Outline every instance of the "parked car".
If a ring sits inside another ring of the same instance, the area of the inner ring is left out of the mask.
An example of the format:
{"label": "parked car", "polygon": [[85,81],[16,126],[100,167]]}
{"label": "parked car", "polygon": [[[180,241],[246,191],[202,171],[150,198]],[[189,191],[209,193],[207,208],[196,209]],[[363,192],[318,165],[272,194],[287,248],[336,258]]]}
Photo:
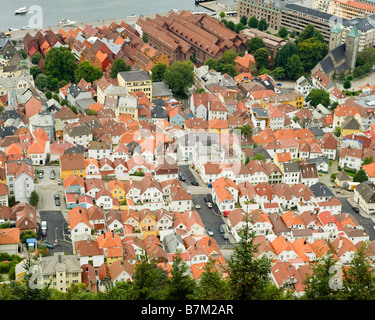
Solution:
{"label": "parked car", "polygon": [[361,212],[360,211],[358,207],[353,207],[353,211],[357,213]]}
{"label": "parked car", "polygon": [[55,171],[53,170],[51,170],[50,175],[50,179],[53,180],[55,179]]}
{"label": "parked car", "polygon": [[208,195],[204,197],[204,200],[206,203],[210,201],[209,196]]}
{"label": "parked car", "polygon": [[55,199],[60,199],[59,194],[54,194],[54,199],[57,200]]}
{"label": "parked car", "polygon": [[45,240],[40,243],[48,248],[46,249],[53,249],[54,247],[54,245],[49,242]]}
{"label": "parked car", "polygon": [[198,203],[196,206],[195,204],[195,209],[199,210],[201,207]]}
{"label": "parked car", "polygon": [[58,198],[55,199],[55,204],[56,206],[60,206],[60,199]]}
{"label": "parked car", "polygon": [[62,179],[60,178],[56,181],[58,181],[58,185],[61,185],[62,183]]}
{"label": "parked car", "polygon": [[181,172],[177,175],[179,176],[179,180],[184,181],[186,181],[186,178],[182,172]]}
{"label": "parked car", "polygon": [[224,233],[223,235],[222,235],[224,240],[228,240],[229,239],[228,235]]}
{"label": "parked car", "polygon": [[211,228],[207,228],[206,231],[208,235],[212,237],[213,235],[214,237],[214,233],[212,229]]}
{"label": "parked car", "polygon": [[44,176],[44,172],[45,171],[41,170],[39,172],[39,179],[42,179]]}
{"label": "parked car", "polygon": [[199,183],[196,181],[191,181],[191,184],[194,186],[199,186]]}
{"label": "parked car", "polygon": [[222,234],[226,233],[225,232],[225,231],[222,225],[220,226],[219,227],[219,232]]}
{"label": "parked car", "polygon": [[208,208],[212,208],[212,206],[211,202],[208,202],[206,203]]}

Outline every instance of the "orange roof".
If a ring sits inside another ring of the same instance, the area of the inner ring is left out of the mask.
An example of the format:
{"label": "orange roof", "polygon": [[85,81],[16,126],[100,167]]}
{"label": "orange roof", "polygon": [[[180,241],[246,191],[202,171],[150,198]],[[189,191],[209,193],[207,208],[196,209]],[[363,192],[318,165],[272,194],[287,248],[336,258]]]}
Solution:
{"label": "orange roof", "polygon": [[258,90],[260,91],[255,91],[250,94],[252,95],[254,100],[257,100],[266,98],[278,95],[272,90]]}
{"label": "orange roof", "polygon": [[96,102],[88,106],[88,110],[89,109],[93,110],[97,112],[101,110],[104,110],[104,105],[100,103]]}
{"label": "orange roof", "polygon": [[368,176],[372,178],[373,177],[375,177],[375,163],[369,163],[371,164],[363,165],[362,167],[366,172]]}
{"label": "orange roof", "polygon": [[39,127],[39,128],[36,129],[33,133],[34,136],[36,140],[39,140],[50,141],[50,139],[48,135],[45,130]]}
{"label": "orange roof", "polygon": [[85,161],[85,167],[88,167],[92,162],[96,167],[100,167],[99,166],[97,159],[93,158],[86,158]]}
{"label": "orange roof", "polygon": [[242,56],[237,56],[235,60],[233,61],[236,63],[247,68],[249,68],[251,64],[255,64],[256,62],[254,56],[252,54],[246,53],[245,55],[241,57]]}
{"label": "orange roof", "polygon": [[208,121],[208,128],[211,129],[228,129],[228,122],[227,120],[217,119],[213,119]]}
{"label": "orange roof", "polygon": [[63,182],[64,184],[64,189],[67,189],[70,185],[74,184],[76,185],[80,185],[84,187],[84,181],[82,177],[78,176],[76,176],[72,174],[65,178]]}
{"label": "orange roof", "polygon": [[31,144],[27,151],[28,154],[43,154],[45,153],[46,141],[42,140],[38,140]]}
{"label": "orange roof", "polygon": [[276,156],[279,162],[290,162],[292,158],[291,159],[291,155],[290,152],[284,152],[282,153],[276,153]]}
{"label": "orange roof", "polygon": [[89,221],[88,219],[88,215],[86,209],[80,207],[76,207],[72,209],[71,209],[68,214],[68,218],[69,222],[70,230],[73,230],[79,223],[83,223],[92,228],[92,226]]}
{"label": "orange roof", "polygon": [[0,229],[0,245],[3,245],[20,243],[20,229],[18,228],[8,228],[6,229]]}

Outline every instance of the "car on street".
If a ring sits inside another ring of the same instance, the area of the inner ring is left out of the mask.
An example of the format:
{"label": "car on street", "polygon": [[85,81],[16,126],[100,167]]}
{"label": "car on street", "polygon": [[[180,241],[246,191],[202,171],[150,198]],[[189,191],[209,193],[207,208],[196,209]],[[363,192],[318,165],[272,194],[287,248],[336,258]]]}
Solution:
{"label": "car on street", "polygon": [[184,181],[186,181],[186,178],[182,172],[179,172],[178,176],[179,178],[179,180]]}
{"label": "car on street", "polygon": [[201,207],[198,203],[196,206],[195,204],[195,209],[199,210]]}
{"label": "car on street", "polygon": [[219,232],[222,234],[226,233],[225,232],[224,228],[222,228],[224,227],[220,225],[219,228]]}
{"label": "car on street", "polygon": [[54,199],[57,200],[55,199],[60,199],[59,194],[54,194]]}
{"label": "car on street", "polygon": [[44,176],[44,171],[43,170],[39,170],[39,179],[42,179]]}
{"label": "car on street", "polygon": [[41,231],[43,237],[44,235],[44,238],[47,234],[47,221],[41,221]]}
{"label": "car on street", "polygon": [[353,207],[353,211],[357,213],[359,213],[360,212],[358,207]]}
{"label": "car on street", "polygon": [[204,197],[204,200],[206,203],[210,201],[209,196],[208,195]]}
{"label": "car on street", "polygon": [[206,231],[208,235],[212,237],[213,235],[214,237],[214,233],[212,229],[211,228],[207,228]]}
{"label": "car on street", "polygon": [[199,183],[196,181],[191,181],[191,184],[194,186],[199,186]]}
{"label": "car on street", "polygon": [[58,185],[61,185],[62,184],[62,180],[63,179],[59,178],[58,178],[57,182],[58,180]]}
{"label": "car on street", "polygon": [[229,239],[228,235],[224,233],[223,235],[222,235],[224,240],[228,240]]}
{"label": "car on street", "polygon": [[211,202],[207,202],[206,204],[208,208],[212,208],[212,203]]}
{"label": "car on street", "polygon": [[55,204],[56,206],[60,206],[60,199],[58,198],[56,199],[55,200]]}
{"label": "car on street", "polygon": [[45,240],[40,243],[48,248],[46,249],[53,249],[54,247],[55,246],[51,243]]}
{"label": "car on street", "polygon": [[55,179],[55,170],[51,170],[50,175],[50,179],[53,180]]}

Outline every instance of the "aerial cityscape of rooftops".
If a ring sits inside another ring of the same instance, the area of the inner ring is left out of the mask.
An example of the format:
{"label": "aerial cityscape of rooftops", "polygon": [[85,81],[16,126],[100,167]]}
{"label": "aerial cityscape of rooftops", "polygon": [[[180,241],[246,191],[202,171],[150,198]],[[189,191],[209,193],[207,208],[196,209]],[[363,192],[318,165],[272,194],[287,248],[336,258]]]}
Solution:
{"label": "aerial cityscape of rooftops", "polygon": [[[26,1],[16,0],[6,6],[15,22],[0,31],[0,300],[360,300],[375,300],[375,0],[222,0],[212,1],[190,0],[186,8],[171,8],[158,13],[143,12],[136,5],[122,4],[128,13],[123,18],[88,15],[79,20],[79,14],[48,20],[41,0],[26,7]],[[94,1],[90,10],[100,13],[100,4]]]}

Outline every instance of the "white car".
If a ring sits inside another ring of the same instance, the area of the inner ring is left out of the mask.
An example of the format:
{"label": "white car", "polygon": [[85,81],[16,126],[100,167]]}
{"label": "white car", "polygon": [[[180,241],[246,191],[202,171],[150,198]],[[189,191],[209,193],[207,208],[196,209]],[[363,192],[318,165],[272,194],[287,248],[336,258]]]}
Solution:
{"label": "white car", "polygon": [[212,208],[212,206],[211,202],[207,202],[206,205],[207,203],[208,208]]}
{"label": "white car", "polygon": [[200,209],[201,207],[201,206],[197,204],[196,206],[195,204],[195,209]]}

